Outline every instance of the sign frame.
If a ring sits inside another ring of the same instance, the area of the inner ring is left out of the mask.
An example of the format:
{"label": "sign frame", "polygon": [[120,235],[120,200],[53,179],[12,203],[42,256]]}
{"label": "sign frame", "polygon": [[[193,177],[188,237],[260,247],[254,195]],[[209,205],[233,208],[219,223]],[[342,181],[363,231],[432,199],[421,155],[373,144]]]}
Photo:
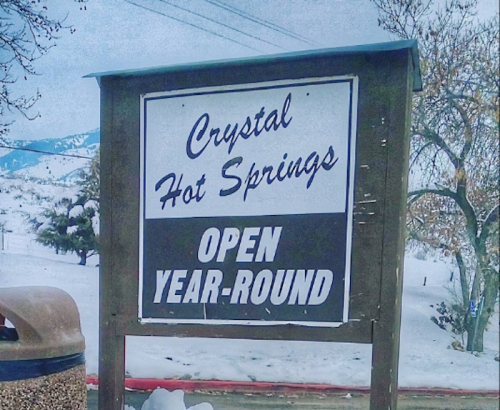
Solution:
{"label": "sign frame", "polygon": [[[396,409],[403,267],[404,237],[412,92],[422,90],[416,41],[410,40],[360,46],[302,52],[227,61],[200,63],[140,70],[93,74],[87,77],[96,77],[101,88],[101,215],[99,409],[116,410],[123,408],[125,367],[125,337],[131,335],[319,341],[365,343],[372,344],[372,366],[370,410]],[[359,91],[357,125],[351,275],[348,322],[338,327],[284,325],[264,326],[139,323],[137,315],[139,288],[139,257],[140,101],[141,95],[157,92],[285,80],[297,80],[327,76],[355,76],[359,78]]]}

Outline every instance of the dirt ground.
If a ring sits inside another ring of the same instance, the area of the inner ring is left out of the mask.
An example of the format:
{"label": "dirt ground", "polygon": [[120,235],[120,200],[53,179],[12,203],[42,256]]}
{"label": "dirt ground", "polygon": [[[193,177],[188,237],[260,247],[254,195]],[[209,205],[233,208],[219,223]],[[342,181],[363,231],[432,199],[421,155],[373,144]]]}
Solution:
{"label": "dirt ground", "polygon": [[[290,395],[286,396],[271,394],[238,394],[208,393],[186,393],[185,400],[187,407],[203,402],[209,402],[215,410],[338,410],[369,410],[369,395],[354,394],[349,398],[339,395]],[[499,397],[474,396],[461,397],[453,396],[428,396],[420,395],[400,395],[398,402],[398,410],[499,410]],[[126,404],[132,406],[137,410],[141,410],[142,405],[150,393],[126,392]],[[88,398],[88,410],[97,410],[97,392],[90,390]]]}

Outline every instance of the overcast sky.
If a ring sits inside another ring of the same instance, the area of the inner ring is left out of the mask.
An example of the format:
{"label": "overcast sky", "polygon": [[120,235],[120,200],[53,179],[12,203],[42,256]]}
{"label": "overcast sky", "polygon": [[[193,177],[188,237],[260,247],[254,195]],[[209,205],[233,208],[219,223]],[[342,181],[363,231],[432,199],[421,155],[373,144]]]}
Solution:
{"label": "overcast sky", "polygon": [[[64,32],[54,48],[36,63],[39,76],[17,81],[17,90],[28,94],[39,89],[43,97],[35,106],[42,116],[34,121],[19,119],[10,127],[9,139],[35,139],[65,136],[88,131],[99,127],[99,88],[95,79],[82,79],[85,74],[107,71],[148,67],[202,61],[246,57],[318,48],[323,48],[389,41],[390,37],[377,26],[377,11],[368,0],[220,0],[258,19],[262,19],[291,32],[285,35],[280,28],[270,28],[213,5],[214,0],[127,0],[89,0],[84,11],[80,11],[78,3],[67,0],[48,0],[49,12],[54,16],[68,16],[65,22],[77,28],[75,33]],[[498,8],[498,0],[480,0],[484,13],[493,14]],[[190,9],[191,13],[180,8]]]}

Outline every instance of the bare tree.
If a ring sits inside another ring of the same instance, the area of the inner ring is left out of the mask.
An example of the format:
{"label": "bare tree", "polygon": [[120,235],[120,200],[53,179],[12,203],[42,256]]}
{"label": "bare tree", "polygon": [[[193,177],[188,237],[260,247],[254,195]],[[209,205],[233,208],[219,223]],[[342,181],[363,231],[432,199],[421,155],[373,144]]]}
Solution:
{"label": "bare tree", "polygon": [[[49,16],[49,8],[50,1],[44,0],[0,0],[0,135],[8,133],[8,127],[13,121],[10,116],[15,113],[19,113],[29,120],[37,118],[39,114],[33,114],[29,111],[42,96],[37,90],[28,96],[16,93],[15,84],[21,78],[25,79],[29,76],[36,75],[35,61],[44,55],[55,45],[55,41],[61,31],[66,30],[73,32],[73,28],[64,25],[64,21],[53,19]],[[73,0],[77,3],[84,3],[88,0]]]}
{"label": "bare tree", "polygon": [[453,256],[459,268],[460,304],[455,310],[464,312],[465,328],[467,332],[467,350],[483,352],[483,335],[498,299],[499,273],[499,207],[499,53],[499,27],[498,14],[487,21],[479,21],[477,17],[477,0],[372,0],[379,12],[379,25],[401,39],[418,39],[424,91],[414,96],[410,168],[413,176],[408,196],[408,215],[407,222],[409,241],[414,241]]}

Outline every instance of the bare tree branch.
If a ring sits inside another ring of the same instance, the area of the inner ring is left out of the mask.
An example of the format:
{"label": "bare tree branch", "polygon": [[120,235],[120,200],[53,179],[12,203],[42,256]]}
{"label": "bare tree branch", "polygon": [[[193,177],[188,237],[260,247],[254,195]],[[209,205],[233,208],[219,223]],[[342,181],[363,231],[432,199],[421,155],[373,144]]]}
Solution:
{"label": "bare tree branch", "polygon": [[494,230],[496,227],[496,231],[498,231],[499,213],[499,204],[497,203],[491,210],[482,225],[482,230],[480,234],[480,241],[486,241],[486,239],[491,233],[490,231]]}
{"label": "bare tree branch", "polygon": [[[36,89],[30,96],[17,95],[15,85],[19,78],[37,75],[36,66],[36,61],[48,53],[51,48],[55,46],[55,42],[62,31],[74,32],[74,28],[64,25],[65,17],[59,19],[50,17],[49,12],[50,1],[16,0],[0,0],[0,135],[8,132],[8,126],[15,120],[5,117],[17,113],[29,120],[33,120],[39,117],[38,113],[32,114],[30,110],[42,96]],[[74,0],[75,3],[84,3],[88,0]]]}

